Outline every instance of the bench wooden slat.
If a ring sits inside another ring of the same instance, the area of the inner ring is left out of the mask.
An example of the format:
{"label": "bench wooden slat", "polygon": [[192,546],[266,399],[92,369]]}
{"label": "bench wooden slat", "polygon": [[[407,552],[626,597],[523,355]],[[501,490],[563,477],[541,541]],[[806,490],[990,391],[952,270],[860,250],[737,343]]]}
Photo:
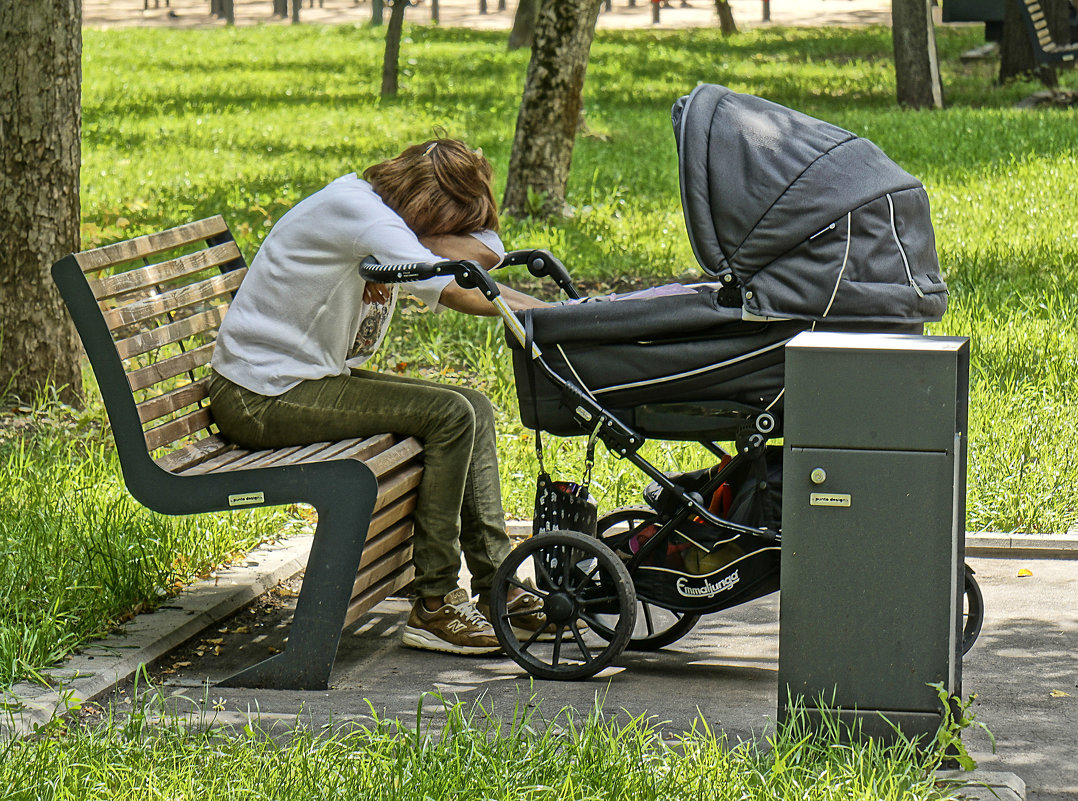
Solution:
{"label": "bench wooden slat", "polygon": [[402,498],[373,515],[368,531],[368,537],[372,537],[384,531],[392,525],[409,516],[414,512],[417,504],[417,494],[413,493]]}
{"label": "bench wooden slat", "polygon": [[360,565],[361,568],[379,559],[401,545],[409,542],[412,533],[409,525],[402,525],[395,523],[376,535],[368,535]]}
{"label": "bench wooden slat", "polygon": [[411,583],[414,578],[414,570],[410,562],[380,581],[361,590],[354,595],[345,617],[344,628],[349,627],[376,605],[386,598],[400,591]]}
{"label": "bench wooden slat", "polygon": [[242,257],[235,242],[228,242],[166,261],[141,267],[92,281],[90,285],[95,297],[100,301],[155,286],[226,264]]}
{"label": "bench wooden slat", "polygon": [[204,400],[207,396],[208,376],[167,393],[153,397],[138,404],[137,409],[141,423],[147,423]]}
{"label": "bench wooden slat", "polygon": [[341,447],[335,447],[326,453],[322,458],[346,458],[364,461],[377,454],[385,451],[394,445],[396,438],[388,433],[358,440],[353,440],[350,445],[348,440],[343,440],[336,444]]}
{"label": "bench wooden slat", "polygon": [[[279,460],[284,458],[301,450],[301,446],[289,446],[284,448],[269,450],[264,450],[251,454],[251,458],[243,460],[242,469],[259,469],[274,466]],[[238,465],[234,463],[233,465],[229,466],[228,470],[238,469]],[[223,472],[219,468],[216,472]]]}
{"label": "bench wooden slat", "polygon": [[210,217],[160,232],[146,235],[76,254],[76,259],[83,272],[90,272],[135,259],[142,258],[228,232],[227,225],[221,215]]}
{"label": "bench wooden slat", "polygon": [[377,478],[386,474],[396,467],[422,454],[422,445],[414,437],[410,437],[379,454],[365,461]]}
{"label": "bench wooden slat", "polygon": [[227,472],[227,466],[252,454],[250,450],[234,446],[231,449],[214,454],[203,460],[186,464],[183,468],[175,471],[182,475],[188,476],[208,474],[216,471]]}
{"label": "bench wooden slat", "polygon": [[208,408],[201,408],[188,414],[171,421],[145,431],[145,437],[148,450],[153,451],[172,443],[197,432],[208,428],[212,421]]}
{"label": "bench wooden slat", "polygon": [[170,453],[155,460],[156,465],[169,472],[180,473],[185,471],[207,459],[216,458],[221,454],[239,450],[234,445],[218,435],[211,435]]}
{"label": "bench wooden slat", "polygon": [[353,585],[353,597],[360,593],[373,583],[378,581],[402,567],[410,565],[412,554],[412,546],[410,541],[397,549],[383,555],[380,559],[361,567],[357,573],[357,577]]}
{"label": "bench wooden slat", "polygon": [[206,461],[192,468],[183,475],[197,475],[218,472],[230,472],[235,470],[266,466],[262,460],[268,460],[277,467],[287,464],[296,464],[306,451],[309,461],[324,461],[319,456],[332,443],[317,443],[303,448],[296,446],[279,450],[262,450],[255,452],[241,449]]}
{"label": "bench wooden slat", "polygon": [[176,356],[169,357],[149,365],[129,370],[128,375],[128,381],[132,391],[138,391],[196,369],[209,363],[212,357],[214,347],[214,343],[208,343]]}
{"label": "bench wooden slat", "polygon": [[122,359],[128,359],[166,345],[174,343],[203,332],[216,329],[220,324],[229,306],[223,304],[212,309],[170,324],[163,325],[132,337],[117,342],[116,347]]}
{"label": "bench wooden slat", "polygon": [[302,464],[307,462],[326,461],[327,453],[330,453],[335,443],[326,441],[311,444],[303,447],[285,456],[274,463],[280,466]]}
{"label": "bench wooden slat", "polygon": [[284,466],[327,461],[346,458],[342,453],[358,454],[360,460],[384,451],[393,444],[393,435],[381,434],[377,436],[332,442],[315,443],[307,446],[295,446],[279,449],[262,449],[255,451],[238,449],[201,462],[184,471],[183,475],[195,475],[251,469],[269,466]]}
{"label": "bench wooden slat", "polygon": [[160,315],[232,293],[238,288],[247,270],[238,269],[231,272],[213,276],[206,280],[184,286],[138,301],[106,311],[105,318],[110,330],[144,321]]}
{"label": "bench wooden slat", "polygon": [[384,506],[401,497],[405,494],[418,488],[423,472],[423,467],[419,465],[411,465],[385,479],[379,479],[379,493],[375,508],[376,512]]}

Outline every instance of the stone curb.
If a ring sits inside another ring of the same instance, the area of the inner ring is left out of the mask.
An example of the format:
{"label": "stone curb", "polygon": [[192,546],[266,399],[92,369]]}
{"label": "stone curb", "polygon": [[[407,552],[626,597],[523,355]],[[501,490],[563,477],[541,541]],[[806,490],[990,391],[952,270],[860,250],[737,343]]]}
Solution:
{"label": "stone curb", "polygon": [[990,532],[966,533],[966,556],[994,556],[1048,558],[1078,558],[1078,529],[1073,529],[1067,533],[1055,535],[1045,534],[1010,534]]}
{"label": "stone curb", "polygon": [[39,726],[107,693],[136,674],[141,666],[150,664],[178,646],[242,608],[277,584],[291,577],[304,568],[313,537],[310,533],[296,535],[280,542],[261,546],[247,555],[244,563],[220,569],[209,579],[197,582],[151,613],[140,615],[120,627],[120,631],[90,644],[70,659],[41,673],[50,686],[26,682],[16,684],[0,697],[0,741],[31,733]]}
{"label": "stone curb", "polygon": [[936,772],[937,781],[944,784],[954,785],[957,797],[974,801],[1026,801],[1026,786],[1024,781],[1015,774],[1006,772],[949,770]]}

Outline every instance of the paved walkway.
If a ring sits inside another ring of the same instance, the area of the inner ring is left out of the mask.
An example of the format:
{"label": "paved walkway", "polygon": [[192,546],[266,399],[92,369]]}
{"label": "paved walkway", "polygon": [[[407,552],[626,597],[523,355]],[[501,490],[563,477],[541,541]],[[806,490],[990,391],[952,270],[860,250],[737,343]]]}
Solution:
{"label": "paved walkway", "polygon": [[[763,3],[758,0],[730,0],[736,22],[742,29],[766,24],[790,26],[890,24],[890,3],[885,0],[778,0],[770,3],[770,23],[762,22]],[[83,0],[84,24],[97,27],[165,26],[178,28],[219,26],[225,23],[209,16],[209,0]],[[636,28],[640,29],[703,27],[717,24],[712,0],[688,0],[685,7],[680,0],[670,0],[670,8],[660,8],[660,24],[653,24],[651,3],[647,0],[637,0],[632,8],[626,0],[613,0],[611,11],[601,11],[598,24],[599,29]],[[486,0],[488,14],[479,14],[479,0],[439,0],[440,24],[445,26],[509,30],[517,0],[506,0],[506,10],[498,12],[499,0]],[[368,23],[371,18],[371,0],[307,0],[301,7],[301,20],[305,23]],[[273,3],[269,0],[235,0],[236,25],[288,23],[272,17]],[[407,19],[419,24],[431,22],[431,0],[421,0],[420,5],[407,11]]]}
{"label": "paved walkway", "polygon": [[[777,714],[778,596],[774,595],[726,612],[705,617],[692,633],[665,651],[647,654],[627,652],[594,680],[579,682],[531,681],[510,659],[454,657],[406,649],[399,642],[409,604],[402,600],[388,600],[343,637],[329,691],[308,693],[210,689],[209,703],[217,701],[222,721],[243,723],[249,710],[257,709],[268,725],[292,725],[300,714],[315,725],[352,720],[371,723],[368,698],[378,712],[414,724],[421,693],[435,691],[467,701],[480,701],[499,716],[510,717],[517,703],[533,697],[542,715],[551,716],[567,706],[587,711],[600,696],[609,715],[650,715],[675,737],[702,719],[735,742],[770,730]],[[998,738],[995,755],[985,734],[973,729],[963,738],[982,771],[1016,773],[1026,784],[1029,801],[1078,800],[1078,762],[1074,758],[1074,735],[1078,725],[1078,561],[1072,559],[970,558],[985,597],[986,617],[981,636],[964,661],[964,695],[977,694],[974,711]],[[283,647],[289,608],[257,608],[207,634],[190,648],[162,662],[164,692],[198,698],[195,688],[262,658],[269,648]],[[445,718],[437,704],[425,704],[423,713],[437,724]]]}

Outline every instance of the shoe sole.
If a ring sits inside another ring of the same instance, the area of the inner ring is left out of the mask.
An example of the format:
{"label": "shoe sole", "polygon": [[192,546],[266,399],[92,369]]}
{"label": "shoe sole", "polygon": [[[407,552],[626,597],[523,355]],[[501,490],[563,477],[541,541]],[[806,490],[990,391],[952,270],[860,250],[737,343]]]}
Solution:
{"label": "shoe sole", "polygon": [[497,653],[501,651],[500,645],[486,646],[471,646],[455,644],[442,639],[425,630],[406,625],[402,639],[403,644],[414,648],[454,654],[471,655],[483,655]]}

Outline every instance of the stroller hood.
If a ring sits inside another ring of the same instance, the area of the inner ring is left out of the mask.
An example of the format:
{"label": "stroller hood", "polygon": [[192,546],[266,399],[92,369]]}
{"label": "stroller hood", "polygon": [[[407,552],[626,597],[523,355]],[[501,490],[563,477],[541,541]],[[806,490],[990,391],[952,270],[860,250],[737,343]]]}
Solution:
{"label": "stroller hood", "polygon": [[810,320],[878,322],[919,322],[940,320],[947,306],[947,289],[940,277],[927,194],[920,182],[889,159],[876,145],[841,128],[755,96],[739,94],[721,86],[704,84],[676,102],[672,114],[678,149],[682,203],[691,246],[703,269],[715,276],[732,273],[740,284],[742,307],[749,315]]}

